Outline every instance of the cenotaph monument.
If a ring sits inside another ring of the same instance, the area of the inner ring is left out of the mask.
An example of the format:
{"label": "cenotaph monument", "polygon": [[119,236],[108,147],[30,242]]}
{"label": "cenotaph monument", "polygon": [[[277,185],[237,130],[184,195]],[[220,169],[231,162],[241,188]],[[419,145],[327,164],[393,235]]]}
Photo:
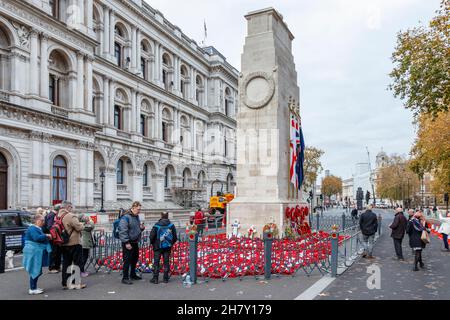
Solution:
{"label": "cenotaph monument", "polygon": [[234,221],[239,221],[241,233],[245,234],[252,226],[256,227],[257,235],[261,237],[264,225],[275,222],[281,235],[285,226],[285,207],[305,206],[301,201],[301,194],[290,180],[290,118],[292,113],[299,115],[299,90],[292,49],[292,42],[294,37],[283,20],[283,16],[272,7],[248,13],[245,17],[248,22],[248,31],[241,60],[241,72],[239,83],[240,98],[237,117],[237,164],[236,197],[228,206],[227,235],[232,234],[231,225]]}

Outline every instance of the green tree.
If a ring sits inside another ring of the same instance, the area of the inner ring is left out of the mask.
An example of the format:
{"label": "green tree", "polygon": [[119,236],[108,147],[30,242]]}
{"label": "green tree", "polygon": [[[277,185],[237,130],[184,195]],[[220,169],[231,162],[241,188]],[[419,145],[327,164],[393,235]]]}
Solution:
{"label": "green tree", "polygon": [[322,182],[321,191],[322,194],[327,196],[328,197],[332,197],[330,196],[334,195],[342,194],[343,185],[342,180],[340,177],[336,177],[336,176],[331,175],[326,177],[325,177]]}
{"label": "green tree", "polygon": [[317,179],[317,177],[323,169],[322,165],[320,161],[321,156],[324,154],[324,151],[314,147],[305,147],[305,156],[304,167],[305,177],[303,187],[305,191],[313,187]]}
{"label": "green tree", "polygon": [[405,108],[411,109],[416,117],[420,114],[428,114],[434,117],[440,112],[447,112],[450,104],[450,0],[443,0],[435,18],[430,22],[428,27],[421,26],[399,33],[397,37],[397,45],[392,56],[394,68],[390,75],[394,82],[388,87],[397,98],[404,100]]}

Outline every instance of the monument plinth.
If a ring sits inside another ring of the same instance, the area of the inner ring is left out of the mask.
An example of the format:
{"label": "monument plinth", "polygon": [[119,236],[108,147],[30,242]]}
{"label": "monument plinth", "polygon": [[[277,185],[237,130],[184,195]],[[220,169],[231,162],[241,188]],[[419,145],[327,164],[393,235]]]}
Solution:
{"label": "monument plinth", "polygon": [[280,14],[272,8],[252,12],[245,16],[248,22],[248,31],[242,56],[241,73],[239,84],[240,99],[237,117],[237,179],[236,198],[229,204],[227,234],[231,233],[231,223],[237,219],[241,225],[241,231],[244,235],[250,227],[256,226],[257,236],[262,237],[264,225],[273,221],[279,228],[280,232],[284,231],[284,213],[286,208],[300,204],[300,195],[290,180],[290,112],[289,103],[295,106],[298,115],[299,90],[292,51],[292,42],[294,38]]}

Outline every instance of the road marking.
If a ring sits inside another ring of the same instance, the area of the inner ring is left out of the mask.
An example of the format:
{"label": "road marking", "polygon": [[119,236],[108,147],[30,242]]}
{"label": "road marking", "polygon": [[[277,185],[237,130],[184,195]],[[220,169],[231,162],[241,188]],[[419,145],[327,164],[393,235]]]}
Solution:
{"label": "road marking", "polygon": [[312,300],[316,297],[332,283],[336,278],[334,278],[330,276],[324,276],[314,284],[297,297],[293,300]]}
{"label": "road marking", "polygon": [[6,269],[5,268],[5,272],[15,271],[22,270],[25,268],[23,267],[16,267],[18,268]]}

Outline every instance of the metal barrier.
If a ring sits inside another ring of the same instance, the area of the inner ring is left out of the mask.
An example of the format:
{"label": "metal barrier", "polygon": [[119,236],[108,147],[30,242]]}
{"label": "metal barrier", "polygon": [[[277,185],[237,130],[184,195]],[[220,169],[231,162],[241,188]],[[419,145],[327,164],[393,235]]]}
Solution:
{"label": "metal barrier", "polygon": [[0,233],[0,274],[5,272],[5,267],[6,249],[6,234],[4,233]]}

